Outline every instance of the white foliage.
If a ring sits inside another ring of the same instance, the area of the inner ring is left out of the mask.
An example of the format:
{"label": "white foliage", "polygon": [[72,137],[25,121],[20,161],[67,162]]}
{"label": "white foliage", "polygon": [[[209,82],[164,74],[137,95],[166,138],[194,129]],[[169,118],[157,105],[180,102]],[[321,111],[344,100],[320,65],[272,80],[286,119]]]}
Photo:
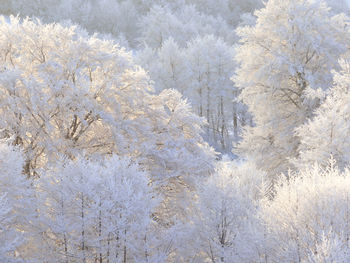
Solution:
{"label": "white foliage", "polygon": [[331,86],[332,82],[331,70],[339,68],[338,58],[342,55],[347,53],[350,34],[347,25],[349,21],[345,14],[334,15],[324,1],[314,0],[271,0],[265,3],[265,7],[255,12],[257,17],[256,25],[240,27],[236,30],[240,38],[240,45],[237,50],[236,60],[240,65],[234,77],[235,84],[242,89],[241,98],[253,116],[255,127],[246,129],[242,142],[239,146],[237,152],[248,158],[253,158],[259,167],[265,170],[272,176],[286,171],[290,165],[289,158],[297,157],[299,140],[294,134],[294,129],[304,123],[318,105],[320,98],[318,93],[312,91],[319,89],[325,91]]}
{"label": "white foliage", "polygon": [[174,90],[164,90],[158,95],[154,94],[147,74],[131,60],[131,55],[111,40],[101,40],[95,36],[89,37],[84,31],[74,26],[65,27],[59,24],[44,25],[40,22],[27,19],[22,22],[13,16],[8,23],[3,16],[0,25],[0,47],[2,70],[0,74],[0,125],[4,137],[14,137],[14,144],[22,148],[25,157],[24,172],[29,176],[40,177],[51,166],[60,161],[62,155],[73,160],[79,156],[95,159],[112,154],[130,158],[149,173],[155,192],[163,199],[153,216],[160,222],[166,225],[172,222],[175,214],[183,219],[190,214],[191,200],[194,188],[194,183],[198,178],[209,175],[214,167],[215,153],[201,137],[205,121],[192,112],[190,105],[183,99],[181,94]]}
{"label": "white foliage", "polygon": [[0,124],[4,131],[5,135],[15,136],[15,143],[23,148],[26,156],[26,173],[35,174],[38,167],[43,167],[49,160],[54,161],[56,153],[62,153],[73,157],[78,149],[93,153],[104,153],[115,151],[118,143],[118,152],[125,152],[126,144],[125,134],[135,133],[138,125],[129,119],[137,120],[137,113],[142,108],[151,88],[148,84],[148,78],[143,70],[134,65],[130,55],[112,41],[104,41],[93,37],[89,37],[82,31],[76,27],[64,27],[57,24],[43,25],[39,22],[24,20],[22,24],[19,19],[12,17],[9,24],[2,18],[0,28],[2,37],[0,41],[2,56],[2,68],[0,84],[1,103],[0,110],[3,117]]}
{"label": "white foliage", "polygon": [[33,201],[33,191],[30,180],[28,180],[24,174],[22,174],[23,161],[22,153],[17,149],[9,145],[9,141],[1,141],[0,146],[0,261],[6,263],[23,262],[19,259],[23,257],[23,252],[33,232],[29,232],[31,224],[35,218],[35,204]]}
{"label": "white foliage", "polygon": [[[197,199],[198,199],[196,208],[198,212],[193,222],[194,233],[189,234],[195,237],[193,241],[192,253],[197,253],[197,257],[201,257],[206,262],[251,262],[259,258],[259,251],[256,246],[259,242],[257,233],[251,232],[258,229],[256,214],[259,200],[264,196],[265,179],[266,173],[259,171],[252,163],[236,164],[228,160],[224,160],[218,164],[215,174],[211,176],[207,180],[200,183]],[[252,233],[254,233],[254,238],[250,238]]]}
{"label": "white foliage", "polygon": [[[103,0],[99,1],[91,0],[77,0],[73,1],[67,0],[5,0],[0,7],[0,13],[8,15],[34,16],[42,19],[46,22],[61,22],[65,20],[69,20],[80,25],[85,28],[91,33],[98,32],[105,34],[110,34],[115,37],[125,36],[129,44],[133,47],[137,47],[140,31],[143,36],[147,35],[146,31],[151,28],[161,30],[158,32],[171,32],[174,37],[182,38],[181,33],[191,37],[191,33],[202,32],[221,35],[219,36],[231,38],[234,33],[229,29],[229,25],[236,25],[240,18],[240,14],[244,12],[251,12],[256,8],[261,6],[260,0],[238,1],[240,0],[232,1],[222,0],[218,3],[210,0],[200,1],[187,1],[179,0],[175,1],[155,0]],[[170,10],[163,14],[159,13],[156,15],[162,15],[157,24],[147,23],[157,18],[153,16],[155,10],[157,10],[161,7],[168,6],[164,10]],[[179,32],[172,30],[176,28],[182,30]],[[162,25],[171,25],[168,29]],[[176,14],[175,18],[170,12]],[[152,42],[151,38],[147,39]]]}
{"label": "white foliage", "polygon": [[[349,30],[349,6],[346,0],[261,0],[75,0],[3,0],[0,8],[0,32],[0,262],[9,263],[97,263],[231,262],[254,263],[346,263],[350,261],[349,199],[350,179],[349,103],[350,67],[348,62],[350,37]],[[240,140],[244,126],[243,139],[233,152],[248,161],[232,161],[224,155],[220,161],[211,146],[223,154],[231,154],[232,146]],[[133,54],[144,69],[134,63]],[[288,168],[299,169],[284,175]],[[127,52],[120,44],[132,50]]]}
{"label": "white foliage", "polygon": [[307,123],[303,125],[296,130],[296,135],[300,137],[301,143],[299,146],[300,153],[298,159],[294,161],[296,166],[302,168],[310,163],[317,162],[322,165],[327,165],[328,159],[331,155],[336,159],[340,168],[343,169],[349,165],[350,161],[350,154],[349,149],[350,143],[349,139],[350,127],[350,111],[348,102],[350,97],[350,70],[348,62],[341,60],[341,71],[334,73],[334,84],[325,100],[315,113],[315,117]]}
{"label": "white foliage", "polygon": [[41,206],[41,225],[44,233],[43,238],[48,250],[42,250],[41,261],[50,257],[50,262],[91,262],[95,259],[109,260],[113,262],[122,262],[122,258],[126,257],[135,262],[140,262],[141,258],[146,261],[145,257],[154,256],[152,240],[153,236],[149,236],[152,222],[151,215],[158,201],[153,197],[152,190],[148,185],[149,179],[147,173],[141,171],[139,167],[126,159],[120,159],[115,156],[99,163],[79,159],[75,161],[64,162],[41,177],[37,184]]}
{"label": "white foliage", "polygon": [[[49,162],[54,162],[58,154],[63,154],[72,158],[83,151],[86,155],[113,153],[140,158],[147,158],[159,164],[147,167],[156,170],[151,174],[158,177],[194,171],[200,174],[211,169],[210,159],[213,159],[213,154],[200,136],[203,121],[192,113],[190,108],[175,91],[165,91],[160,96],[152,95],[152,88],[148,77],[143,70],[134,64],[129,53],[110,40],[101,40],[95,37],[89,37],[77,27],[64,27],[58,24],[43,25],[39,22],[25,20],[21,24],[18,18],[12,18],[10,23],[5,22],[3,17],[0,26],[2,34],[0,41],[3,68],[0,74],[0,111],[2,115],[0,125],[4,130],[4,136],[15,136],[15,143],[23,148],[26,156],[25,173],[36,174],[38,168],[44,167]],[[203,157],[201,163],[189,163],[191,159],[184,154],[194,158]],[[164,150],[169,151],[169,155],[165,155]],[[175,140],[177,145],[170,146]],[[160,172],[159,167],[165,168]],[[170,154],[171,149],[175,150]]]}
{"label": "white foliage", "polygon": [[350,213],[349,200],[350,196],[348,190],[350,183],[349,169],[342,174],[335,165],[334,159],[331,159],[328,166],[324,168],[317,164],[309,167],[295,174],[290,174],[279,181],[275,188],[276,194],[272,201],[266,199],[261,210],[263,220],[267,225],[267,230],[269,237],[269,242],[266,243],[267,258],[272,262],[346,262],[348,248],[349,230],[349,217]]}
{"label": "white foliage", "polygon": [[237,141],[241,131],[241,127],[249,118],[246,113],[245,107],[236,101],[238,95],[238,91],[233,85],[230,79],[235,70],[234,55],[234,48],[228,44],[223,40],[212,35],[206,35],[195,38],[187,43],[186,48],[181,48],[173,38],[166,39],[163,44],[158,50],[154,49],[148,48],[138,53],[138,60],[144,67],[149,69],[150,76],[155,82],[155,88],[160,91],[169,88],[175,88],[181,92],[189,101],[198,115],[205,117],[208,124],[205,130],[205,140],[219,151],[229,153],[232,147],[232,142]]}
{"label": "white foliage", "polygon": [[197,11],[194,5],[185,5],[181,8],[173,10],[167,6],[154,5],[146,15],[142,17],[139,23],[139,29],[140,35],[139,42],[142,44],[152,48],[161,48],[164,42],[169,38],[173,38],[181,47],[185,47],[187,42],[194,38],[211,34],[219,37],[225,40],[229,43],[233,42],[235,38],[234,32],[230,29],[225,20],[220,17],[214,17],[209,15],[205,15]]}
{"label": "white foliage", "polygon": [[321,241],[316,245],[316,252],[310,251],[309,257],[301,262],[320,263],[344,263],[349,262],[350,258],[348,244],[348,240],[342,240],[338,236],[331,232],[327,234],[323,234]]}

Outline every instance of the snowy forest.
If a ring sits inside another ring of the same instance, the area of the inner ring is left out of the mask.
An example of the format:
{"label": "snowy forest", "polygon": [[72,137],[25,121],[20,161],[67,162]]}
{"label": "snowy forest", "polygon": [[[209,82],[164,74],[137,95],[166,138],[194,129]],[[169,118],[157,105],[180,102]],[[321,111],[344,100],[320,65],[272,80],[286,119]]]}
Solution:
{"label": "snowy forest", "polygon": [[312,263],[350,263],[350,1],[345,0],[0,0],[0,263]]}

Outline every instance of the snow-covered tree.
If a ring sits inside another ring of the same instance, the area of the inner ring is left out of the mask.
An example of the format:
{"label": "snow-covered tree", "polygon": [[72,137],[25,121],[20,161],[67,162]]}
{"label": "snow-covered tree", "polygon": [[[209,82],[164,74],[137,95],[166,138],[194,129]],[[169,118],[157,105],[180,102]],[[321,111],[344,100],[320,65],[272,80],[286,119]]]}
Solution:
{"label": "snow-covered tree", "polygon": [[[179,166],[184,166],[190,159],[185,161],[161,154],[159,140],[168,140],[177,136],[183,137],[182,142],[189,145],[175,148],[196,158],[201,150],[211,158],[211,152],[200,137],[203,121],[195,116],[187,105],[175,91],[164,91],[163,95],[153,95],[149,79],[145,72],[133,63],[130,55],[112,41],[89,37],[77,27],[64,27],[58,24],[43,25],[26,19],[22,24],[17,18],[12,18],[9,24],[3,17],[0,26],[2,34],[0,42],[2,54],[0,82],[0,111],[3,117],[0,123],[4,136],[15,136],[14,144],[19,145],[24,149],[27,164],[24,170],[29,174],[36,173],[36,169],[42,167],[49,161],[54,161],[58,152],[73,158],[77,153],[96,154],[105,154],[113,152],[123,155],[146,158],[151,155],[162,163],[175,163]],[[171,172],[181,173],[185,170],[177,167],[176,171],[168,168],[164,169],[164,173]],[[211,166],[198,164],[199,173]],[[200,163],[207,163],[208,159],[204,158]],[[191,172],[187,165],[186,172]],[[171,116],[176,114],[176,118]]]}
{"label": "snow-covered tree", "polygon": [[311,163],[317,162],[321,165],[327,165],[329,157],[332,155],[337,161],[340,168],[343,169],[350,164],[350,154],[349,150],[350,144],[349,136],[350,132],[350,111],[349,107],[350,91],[350,65],[344,60],[340,60],[341,70],[338,72],[334,72],[334,84],[325,100],[315,113],[315,117],[307,123],[297,129],[296,134],[300,139],[301,143],[299,146],[299,158],[295,160],[295,165],[301,168],[307,166]]}
{"label": "snow-covered tree", "polygon": [[225,40],[229,43],[234,43],[235,35],[227,24],[222,18],[200,13],[193,5],[186,5],[172,10],[168,5],[164,6],[154,5],[147,14],[140,19],[139,26],[140,37],[139,42],[144,45],[153,48],[161,48],[164,42],[169,38],[173,38],[180,47],[185,47],[187,42],[196,37],[212,34]]}
{"label": "snow-covered tree", "polygon": [[[232,45],[237,37],[231,27],[237,24],[242,13],[251,12],[255,7],[260,6],[259,0],[241,1],[231,1],[223,0],[218,3],[210,0],[190,2],[182,1],[147,1],[129,0],[125,1],[113,0],[106,0],[100,1],[88,0],[68,1],[70,0],[47,1],[38,0],[32,1],[24,0],[14,1],[10,0],[0,8],[0,12],[8,14],[15,14],[19,13],[21,17],[30,16],[36,16],[42,18],[46,22],[57,22],[69,20],[80,25],[91,33],[96,32],[112,35],[119,42],[128,46],[141,49],[142,53],[149,48],[168,50],[169,46],[163,49],[163,45],[171,38],[181,47],[186,47],[190,40],[211,35],[224,40],[228,53],[232,52]],[[232,93],[228,97],[224,96],[230,103],[220,108],[220,105],[213,104],[213,111],[220,112],[220,116],[208,122],[215,122],[215,127],[210,128],[211,134],[207,136],[211,144],[219,150],[227,153],[231,151],[232,140],[237,140],[240,123],[240,116],[232,118],[226,116],[228,120],[224,120],[222,115],[227,115],[234,111],[234,115],[244,115],[244,111],[237,111],[237,103],[231,104]],[[164,65],[164,54],[160,51],[159,58],[154,61],[155,67],[147,67],[143,61],[143,66],[151,72]],[[161,75],[160,79],[169,79],[174,78],[166,68],[162,72],[153,76],[157,86],[163,85],[157,83],[157,76]],[[225,68],[229,70],[233,64],[230,54],[224,62],[230,61]],[[181,85],[187,78],[182,77],[176,84],[180,85],[175,87],[181,91]],[[230,83],[229,78],[224,76],[222,82]],[[182,67],[180,71],[185,71],[188,67]],[[178,54],[173,54],[171,58],[175,58]],[[190,96],[190,103],[195,103]],[[217,83],[217,88],[222,84]],[[146,50],[142,50],[145,46]]]}
{"label": "snow-covered tree", "polygon": [[139,63],[149,70],[149,74],[154,82],[155,88],[159,92],[165,89],[177,89],[183,94],[184,90],[186,86],[186,82],[188,73],[186,68],[184,65],[184,61],[185,59],[183,49],[175,42],[173,38],[169,38],[165,40],[162,46],[159,50],[148,48],[146,48],[138,54],[137,58]]}
{"label": "snow-covered tree", "polygon": [[22,24],[19,19],[12,17],[9,23],[3,17],[0,25],[1,37],[0,43],[2,56],[1,61],[0,91],[1,101],[0,111],[2,116],[0,125],[5,136],[15,136],[14,144],[21,146],[26,157],[25,173],[30,174],[35,174],[37,168],[43,167],[48,161],[54,161],[56,153],[60,153],[73,157],[77,150],[83,150],[89,153],[109,153],[115,151],[125,153],[126,148],[130,148],[125,137],[126,133],[130,134],[136,127],[130,119],[137,119],[136,115],[140,112],[151,89],[148,78],[142,70],[133,64],[131,56],[113,42],[101,40],[94,37],[88,38],[84,32],[75,27],[64,27],[58,24],[43,25],[39,22],[24,20]]}
{"label": "snow-covered tree", "polygon": [[11,146],[9,141],[1,141],[0,146],[0,261],[6,263],[22,262],[23,253],[26,249],[30,249],[30,245],[27,243],[32,234],[29,230],[35,217],[35,207],[33,190],[31,186],[31,182],[22,172],[24,160],[22,154],[18,149]]}
{"label": "snow-covered tree", "polygon": [[93,162],[80,159],[73,161],[65,161],[48,172],[40,178],[37,184],[41,216],[41,227],[43,231],[43,242],[47,249],[41,250],[41,254],[37,256],[37,260],[55,262],[96,262],[130,262],[148,262],[147,257],[155,259],[158,255],[156,248],[152,242],[154,233],[151,233],[153,221],[152,214],[158,202],[149,184],[149,178],[147,173],[141,171],[139,166],[128,160],[114,156],[106,160]]}
{"label": "snow-covered tree", "polygon": [[[191,33],[207,31],[206,33],[216,34],[214,31],[209,32],[206,30],[215,30],[222,37],[228,37],[233,35],[228,26],[236,26],[242,13],[251,12],[256,8],[261,6],[260,0],[236,1],[221,0],[220,3],[211,0],[199,1],[187,1],[179,0],[175,1],[157,0],[103,0],[99,1],[91,0],[77,0],[73,1],[67,0],[5,0],[0,7],[0,14],[13,15],[19,14],[22,17],[39,17],[46,22],[61,22],[65,20],[70,20],[80,25],[85,28],[91,33],[97,32],[105,34],[109,34],[116,38],[125,38],[125,43],[129,44],[133,47],[137,47],[139,43],[139,34],[148,34],[146,32],[142,33],[141,28],[149,32],[156,28],[164,32],[168,31],[175,37],[180,38],[184,36],[178,35],[171,29],[187,27],[187,31],[181,29],[181,33],[191,37]],[[150,17],[157,18],[153,16],[154,12],[159,7],[169,11],[157,13],[160,20],[155,24],[149,24],[145,21],[151,22]],[[168,29],[161,25],[171,25]],[[152,41],[150,37],[148,40]]]}
{"label": "snow-covered tree", "polygon": [[233,47],[229,45],[222,40],[211,35],[197,38],[189,42],[184,56],[186,60],[185,63],[189,76],[184,94],[190,98],[199,115],[205,117],[209,125],[206,132],[207,139],[211,144],[222,151],[226,151],[231,149],[232,143],[238,136],[239,125],[238,116],[240,109],[239,104],[235,102],[238,92],[230,81],[230,77],[233,73],[235,68]]}
{"label": "snow-covered tree", "polygon": [[349,244],[349,221],[350,211],[349,200],[350,196],[348,190],[350,182],[349,169],[342,173],[336,167],[334,159],[330,159],[328,166],[323,168],[317,164],[308,167],[296,173],[291,173],[278,181],[275,188],[276,193],[272,201],[268,199],[262,202],[261,217],[264,221],[267,227],[267,234],[270,240],[266,244],[266,255],[269,262],[346,262],[348,258]]}
{"label": "snow-covered tree", "polygon": [[179,219],[186,216],[190,211],[192,201],[196,182],[202,178],[206,177],[213,171],[215,160],[214,151],[207,144],[203,142],[201,135],[203,131],[204,120],[193,113],[189,104],[185,100],[181,99],[182,95],[176,90],[164,90],[158,96],[154,96],[152,100],[152,112],[150,112],[150,121],[152,125],[152,133],[157,133],[153,147],[147,142],[138,148],[145,153],[139,156],[141,164],[150,172],[155,189],[163,196],[161,218],[167,221],[171,220],[174,215]]}
{"label": "snow-covered tree", "polygon": [[350,257],[348,245],[348,240],[343,240],[338,236],[332,232],[323,234],[322,239],[317,243],[315,251],[310,251],[307,258],[301,262],[310,263],[329,263],[327,262],[336,263],[345,263],[349,261]]}
{"label": "snow-covered tree", "polygon": [[260,253],[256,246],[259,242],[258,233],[254,233],[254,238],[252,235],[251,229],[258,229],[258,221],[256,217],[258,204],[264,193],[266,174],[260,171],[251,163],[239,164],[234,163],[228,160],[223,160],[218,164],[215,174],[204,181],[198,186],[196,209],[197,213],[193,220],[193,228],[189,234],[192,238],[190,250],[196,255],[198,262],[255,262],[260,257]]}
{"label": "snow-covered tree", "polygon": [[23,241],[20,232],[15,229],[16,227],[14,223],[15,221],[12,208],[14,204],[10,204],[6,196],[8,194],[4,193],[0,198],[0,222],[1,226],[0,235],[0,245],[1,243],[0,252],[0,260],[5,263],[20,262],[15,257],[16,251]]}
{"label": "snow-covered tree", "polygon": [[237,141],[243,124],[248,118],[245,107],[236,101],[238,95],[238,91],[234,86],[230,79],[235,70],[234,55],[234,48],[221,39],[211,35],[204,35],[206,36],[196,38],[188,42],[186,48],[181,48],[174,39],[170,38],[163,43],[162,47],[157,50],[149,48],[147,48],[138,54],[138,60],[144,67],[149,69],[150,76],[155,82],[156,90],[162,90],[166,88],[174,88],[180,91],[191,103],[197,114],[206,118],[208,124],[205,130],[205,139],[214,147],[219,151],[227,153],[231,151],[233,141]]}
{"label": "snow-covered tree", "polygon": [[330,87],[332,82],[331,69],[339,69],[338,58],[347,52],[350,34],[347,27],[348,19],[344,14],[333,15],[325,2],[317,0],[271,0],[265,3],[265,7],[255,13],[257,20],[255,26],[246,26],[239,28],[237,32],[241,38],[236,57],[237,61],[240,65],[234,78],[236,85],[242,90],[241,99],[248,107],[253,116],[255,127],[245,129],[243,140],[238,147],[237,152],[247,158],[253,158],[259,167],[265,170],[271,175],[286,171],[290,165],[289,158],[297,157],[299,140],[294,134],[294,129],[302,124],[311,116],[313,111],[318,105],[324,91]]}
{"label": "snow-covered tree", "polygon": [[110,40],[102,40],[96,37],[90,37],[78,27],[64,27],[59,24],[42,25],[39,21],[21,20],[12,17],[9,22],[2,18],[0,25],[0,50],[2,71],[0,75],[0,125],[3,137],[14,137],[14,145],[21,147],[25,156],[24,170],[27,175],[39,175],[49,167],[60,161],[60,156],[64,155],[73,160],[82,155],[88,158],[112,154],[131,158],[150,174],[153,187],[163,199],[153,217],[165,226],[171,224],[176,214],[178,218],[184,218],[189,215],[195,179],[210,174],[213,169],[215,158],[215,153],[202,138],[204,119],[193,113],[191,107],[182,97],[180,93],[174,90],[164,90],[158,95],[154,94],[149,78],[143,70],[133,63],[131,55]]}

